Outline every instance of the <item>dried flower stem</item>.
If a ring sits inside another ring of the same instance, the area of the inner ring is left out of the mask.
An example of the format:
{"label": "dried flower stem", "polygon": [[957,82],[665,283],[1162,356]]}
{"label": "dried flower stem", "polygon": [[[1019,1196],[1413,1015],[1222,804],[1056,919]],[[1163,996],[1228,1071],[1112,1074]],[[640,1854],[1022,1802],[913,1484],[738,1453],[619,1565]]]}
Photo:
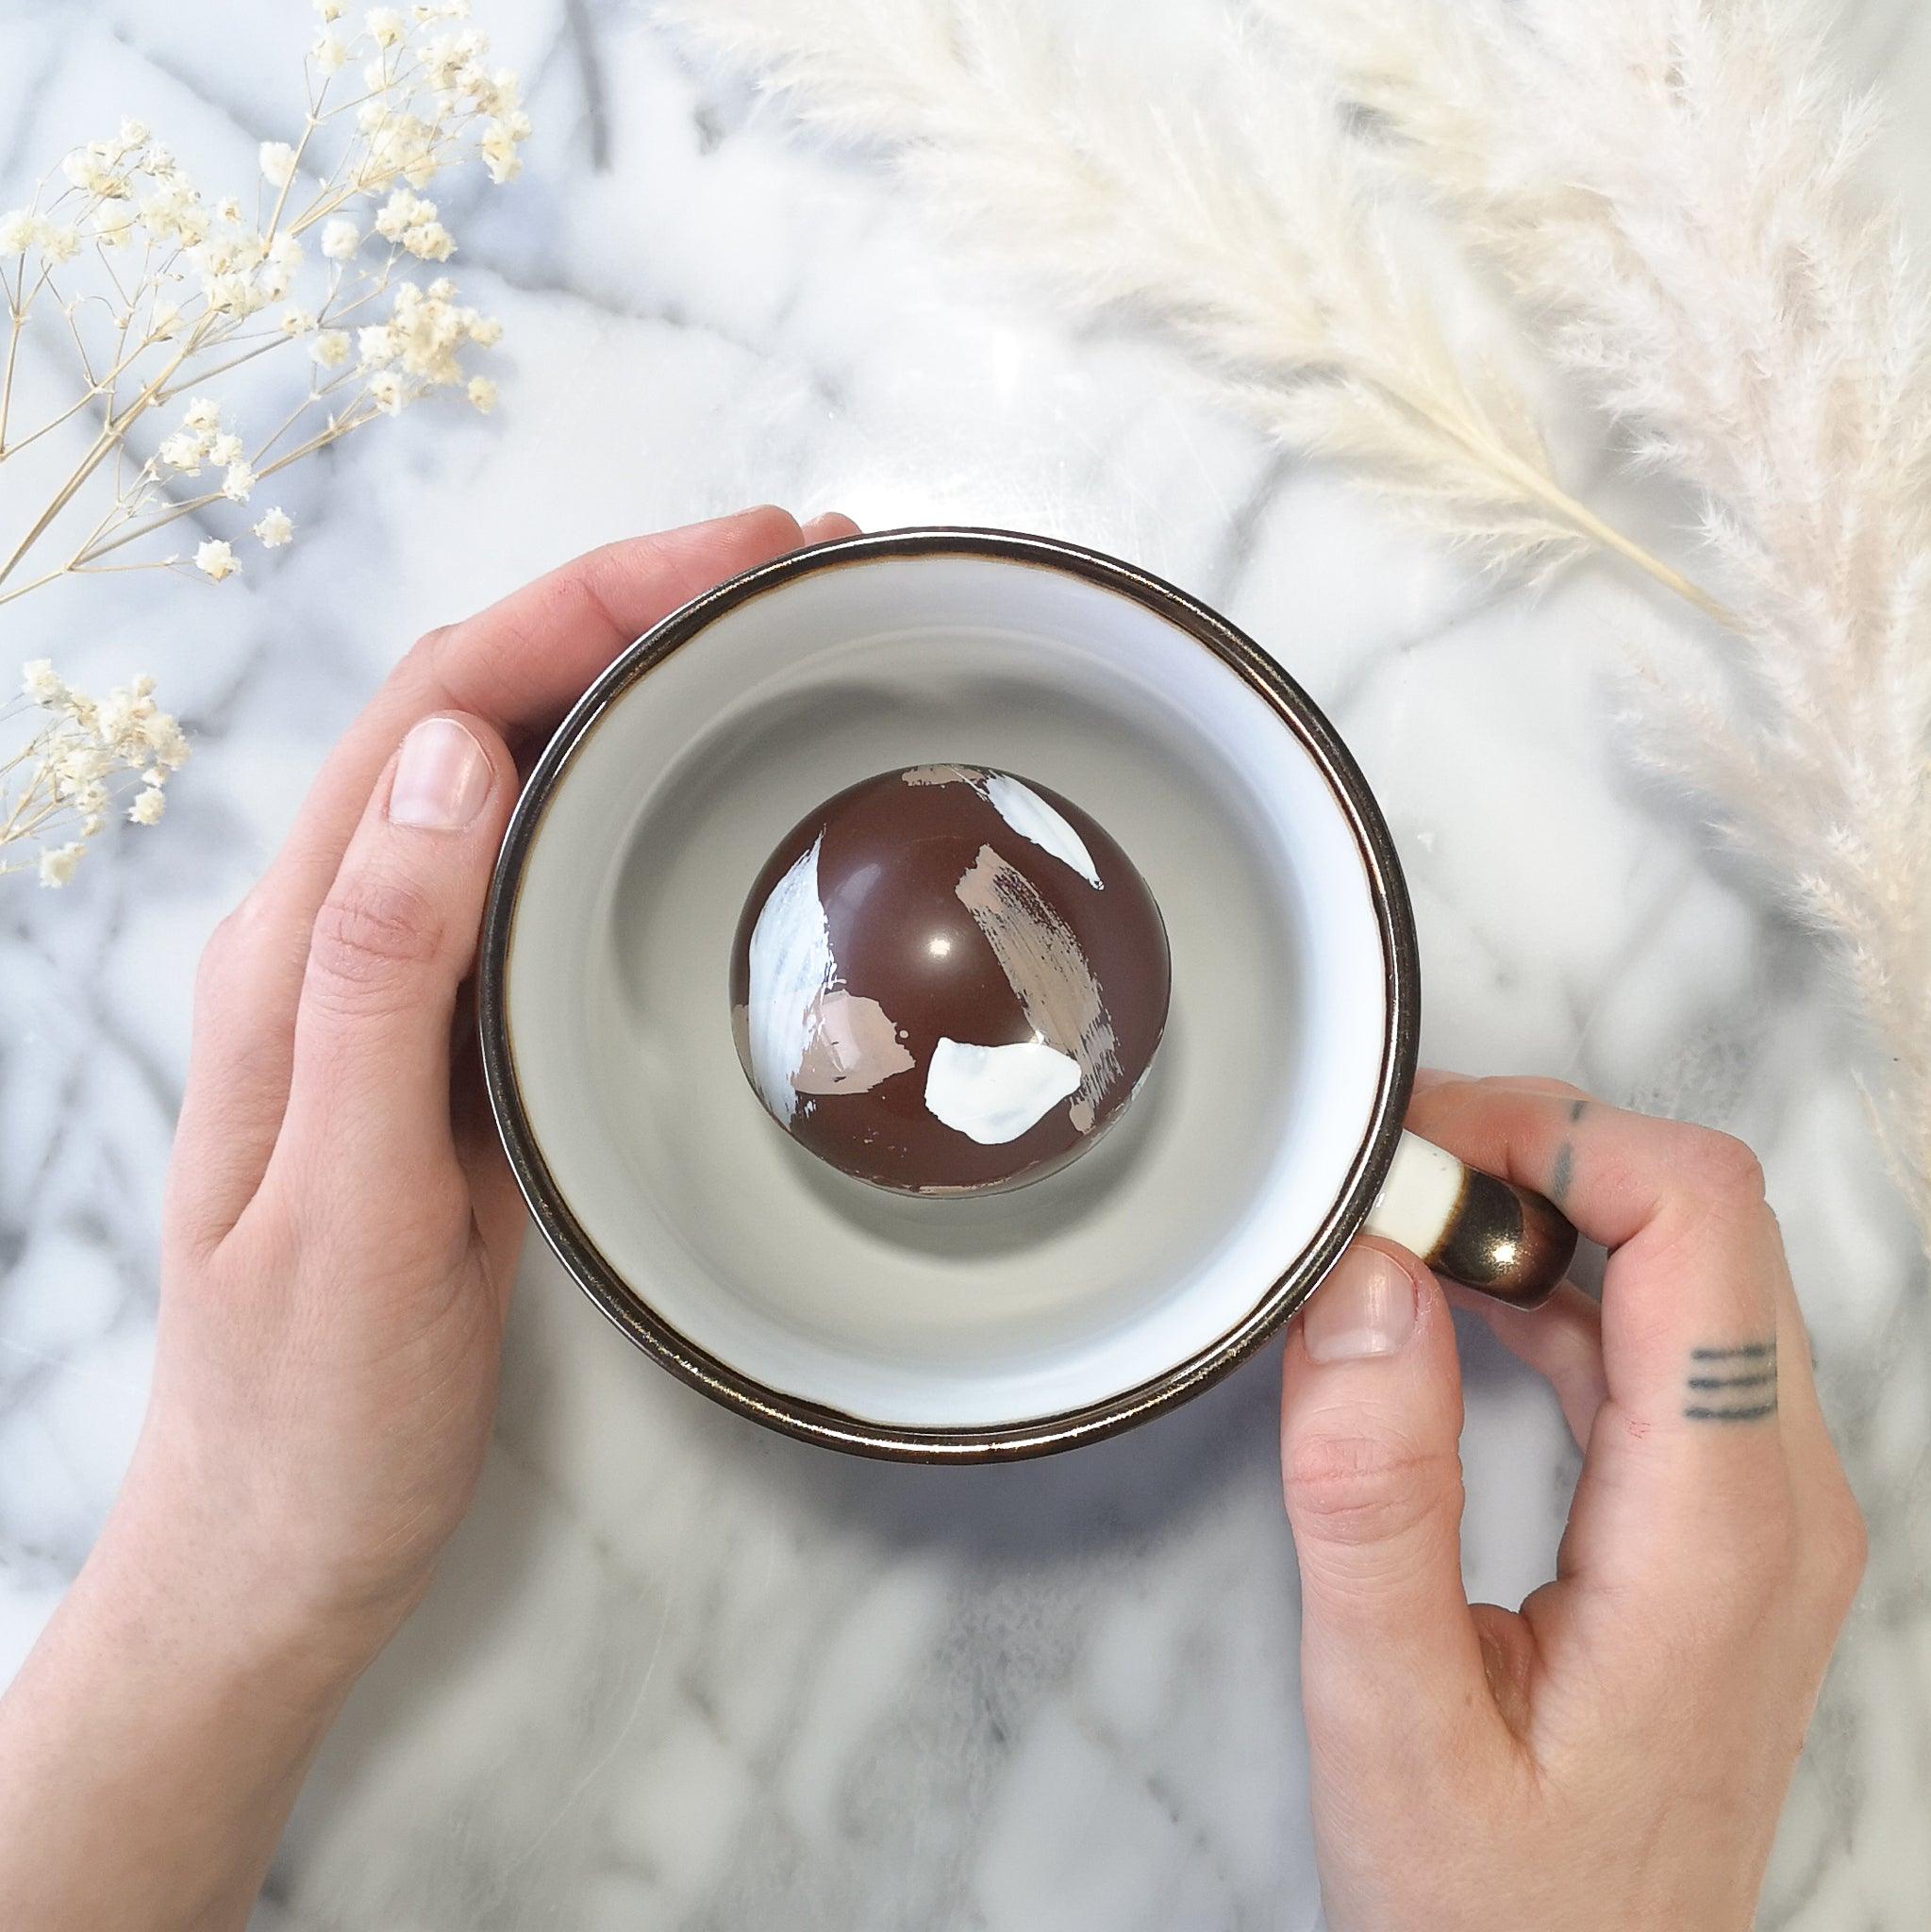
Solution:
{"label": "dried flower stem", "polygon": [[1882,1141],[1931,1243],[1931,291],[1892,211],[1866,182],[1861,159],[1876,124],[1869,104],[1843,99],[1827,52],[1803,10],[1781,0],[1736,0],[1718,14],[1689,0],[1628,0],[1602,15],[1545,0],[1387,0],[1373,9],[1274,3],[1302,47],[1320,54],[1383,136],[1385,159],[1428,194],[1518,293],[1547,345],[1635,435],[1644,460],[1675,471],[1702,494],[1706,548],[1733,588],[1735,637],[1716,666],[1721,703],[1682,665],[1645,681],[1640,744],[1655,769],[1690,788],[1799,920],[1834,942],[1851,990],[1886,1058]]}
{"label": "dried flower stem", "polygon": [[[445,261],[456,244],[419,191],[438,174],[479,154],[495,180],[512,178],[527,126],[511,75],[489,72],[481,35],[429,31],[467,13],[467,0],[430,0],[408,14],[376,8],[355,43],[331,30],[341,8],[318,0],[325,31],[310,51],[304,118],[294,143],[264,143],[260,165],[274,192],[265,219],[250,225],[233,198],[211,208],[138,123],[67,158],[65,190],[0,217],[0,285],[8,303],[8,350],[0,389],[0,461],[12,459],[79,413],[99,407],[95,437],[0,560],[0,604],[68,575],[87,575],[105,555],[223,498],[243,503],[263,472],[237,458],[239,441],[213,419],[160,441],[128,475],[127,441],[152,410],[303,338],[322,368],[346,362],[351,347],[341,324],[389,291],[408,258]],[[426,292],[401,282],[389,324],[362,328],[356,373],[367,378],[363,397],[300,444],[306,455],[401,408],[431,387],[466,382],[478,408],[491,407],[493,386],[466,376],[456,351],[497,340],[497,325],[452,304],[453,288],[440,279]],[[25,435],[11,436],[15,375],[30,314],[41,301],[56,304],[85,385],[81,395]],[[61,563],[19,581],[20,569],[111,458],[115,466],[114,506]],[[265,307],[287,299],[305,257],[300,238],[320,225],[329,274],[315,310],[288,308],[274,329],[249,325]],[[294,193],[319,136],[344,124],[352,128],[312,192]],[[174,475],[196,475],[205,458],[225,472],[222,490],[180,500],[169,489]],[[331,78],[358,53],[366,56],[363,91],[331,101]],[[99,273],[101,290],[70,295],[64,268],[84,252]],[[139,239],[143,245],[131,289],[109,256]],[[387,254],[371,265],[360,260],[366,210]],[[311,381],[302,408],[321,407],[338,386]],[[216,580],[239,568],[228,546],[217,544]],[[180,568],[179,557],[158,557],[155,568]]]}
{"label": "dried flower stem", "polygon": [[[209,536],[194,552],[108,561],[184,519],[248,500],[263,480],[441,387],[461,386],[478,411],[493,406],[494,385],[464,369],[462,354],[498,341],[498,325],[456,302],[454,285],[441,276],[422,288],[406,276],[411,261],[446,262],[457,244],[422,190],[474,156],[498,183],[514,177],[528,127],[514,75],[490,69],[483,35],[449,27],[468,13],[468,0],[420,0],[408,9],[373,8],[355,36],[336,31],[341,0],[314,0],[323,31],[308,49],[301,126],[292,143],[264,142],[252,222],[236,196],[210,204],[139,122],[69,155],[23,208],[0,213],[0,293],[8,311],[0,390],[0,463],[11,463],[75,420],[92,417],[91,434],[70,463],[54,464],[42,507],[0,543],[0,607],[66,577],[162,569],[220,582],[241,570],[229,540]],[[43,661],[27,667],[25,695],[39,715],[25,744],[0,758],[0,874],[26,869],[35,851],[42,883],[63,885],[107,818],[115,772],[139,771],[141,782],[127,815],[143,825],[160,817],[162,784],[187,753],[175,721],[155,710],[146,678],[96,703],[73,690]],[[207,388],[291,344],[306,348],[308,378],[286,417],[250,451]],[[17,431],[19,374],[29,341],[72,353],[81,391],[29,429]],[[106,471],[112,491],[83,535],[68,537],[66,522]],[[302,237],[319,232],[321,269],[312,308],[290,300],[309,258]],[[265,549],[290,541],[294,519],[275,507],[249,526]],[[332,98],[333,76],[358,59],[363,86]],[[153,416],[187,396],[177,426],[162,433]],[[207,467],[219,480],[190,494],[180,487]],[[326,166],[308,174],[320,146],[338,134]]]}

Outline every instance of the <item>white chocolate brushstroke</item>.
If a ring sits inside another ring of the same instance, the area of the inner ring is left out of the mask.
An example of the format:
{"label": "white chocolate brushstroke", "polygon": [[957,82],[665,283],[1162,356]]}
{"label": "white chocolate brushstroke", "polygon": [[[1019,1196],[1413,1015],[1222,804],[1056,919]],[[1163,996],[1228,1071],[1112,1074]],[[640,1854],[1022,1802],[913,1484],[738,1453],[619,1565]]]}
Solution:
{"label": "white chocolate brushstroke", "polygon": [[1092,1130],[1099,1107],[1122,1074],[1116,1034],[1090,966],[1074,934],[1022,872],[986,844],[954,890],[988,941],[1030,1024],[1044,1041],[1074,1058],[1082,1074],[1072,1118],[1081,1133]]}
{"label": "white chocolate brushstroke", "polygon": [[752,1083],[769,1111],[789,1127],[798,1104],[795,1078],[812,1043],[823,997],[831,989],[836,969],[817,881],[822,834],[773,888],[757,918],[748,951],[748,1032]]}
{"label": "white chocolate brushstroke", "polygon": [[1053,1106],[1078,1091],[1083,1074],[1074,1058],[1038,1041],[992,1046],[964,1043],[941,1036],[929,1061],[925,1091],[925,1106],[936,1118],[981,1145],[1010,1143],[1038,1123]]}
{"label": "white chocolate brushstroke", "polygon": [[990,805],[1015,832],[1057,858],[1086,879],[1096,890],[1105,890],[1088,847],[1071,823],[1048,802],[1022,781],[1003,773],[989,773],[980,788]]}

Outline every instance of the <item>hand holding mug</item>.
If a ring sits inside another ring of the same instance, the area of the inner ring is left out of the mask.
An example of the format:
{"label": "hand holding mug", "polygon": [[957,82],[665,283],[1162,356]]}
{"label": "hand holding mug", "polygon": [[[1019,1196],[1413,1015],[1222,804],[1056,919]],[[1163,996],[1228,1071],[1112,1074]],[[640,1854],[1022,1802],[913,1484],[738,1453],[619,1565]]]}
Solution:
{"label": "hand holding mug", "polygon": [[493,1413],[501,1329],[525,1218],[487,1114],[461,999],[493,859],[518,785],[513,748],[551,726],[610,658],[668,611],[724,577],[851,525],[830,517],[805,531],[783,510],[762,509],[593,552],[417,644],[330,757],[270,871],[210,941],[198,976],[193,1054],[170,1178],[155,1376],[149,1413],[121,1499],[82,1574],[0,1708],[0,1919],[46,1932],[71,1927],[241,1926],[309,1757],[351,1684],[420,1595],[475,1485]]}
{"label": "hand holding mug", "polygon": [[1316,1839],[1331,1932],[1483,1932],[1497,1924],[1554,1932],[1742,1932],[1750,1924],[1774,1827],[1828,1656],[1863,1567],[1864,1529],[1819,1410],[1806,1334],[1776,1226],[1749,1150],[1721,1134],[1620,1111],[1558,1082],[1434,1079],[1418,1086],[1411,1124],[1470,1161],[1548,1195],[1610,1256],[1600,1306],[1571,1285],[1536,1313],[1480,1304],[1501,1341],[1552,1383],[1586,1460],[1553,1581],[1514,1611],[1466,1603],[1459,1562],[1461,1385],[1443,1291],[1404,1250],[1360,1242],[1315,1294],[1286,1345],[1282,1461],[1303,1585],[1303,1690],[1312,1761]]}

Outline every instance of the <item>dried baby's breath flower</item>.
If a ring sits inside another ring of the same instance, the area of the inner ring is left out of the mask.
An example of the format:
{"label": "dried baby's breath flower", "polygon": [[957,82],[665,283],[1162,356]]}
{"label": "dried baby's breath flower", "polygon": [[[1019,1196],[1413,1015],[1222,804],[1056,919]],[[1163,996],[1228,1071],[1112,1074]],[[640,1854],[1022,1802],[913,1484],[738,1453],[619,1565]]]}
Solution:
{"label": "dried baby's breath flower", "polygon": [[[123,120],[114,135],[75,148],[21,206],[0,209],[0,464],[75,419],[92,437],[43,510],[0,539],[0,606],[58,577],[141,567],[171,568],[220,582],[239,570],[230,541],[210,533],[188,559],[151,544],[125,562],[119,554],[181,518],[250,501],[258,480],[442,387],[487,409],[495,389],[464,361],[500,340],[500,325],[458,302],[454,285],[439,275],[424,289],[409,279],[412,262],[447,263],[458,248],[431,187],[473,160],[495,181],[509,179],[529,129],[515,75],[491,68],[487,38],[466,25],[463,0],[371,8],[356,27],[333,0],[323,0],[305,71],[298,136],[258,144],[258,176],[245,195],[207,192],[140,121]],[[227,372],[300,340],[303,379],[277,428],[224,415],[221,383]],[[11,380],[25,334],[41,327],[56,354],[77,351],[80,394],[39,423],[15,421],[29,387]],[[278,510],[249,525],[268,547],[280,547],[291,526]],[[360,69],[362,87],[335,77]]]}
{"label": "dried baby's breath flower", "polygon": [[55,673],[50,659],[42,658],[27,661],[23,668],[22,693],[36,706],[46,706],[55,703],[65,693],[67,688]]}
{"label": "dried baby's breath flower", "polygon": [[152,677],[139,676],[96,701],[70,686],[45,658],[29,661],[23,669],[20,700],[0,711],[0,720],[24,716],[31,721],[25,741],[0,758],[0,874],[34,869],[44,886],[58,888],[69,883],[93,838],[104,829],[109,806],[132,793],[125,816],[133,824],[151,826],[164,811],[164,788],[190,752],[177,720],[157,708]]}
{"label": "dried baby's breath flower", "polygon": [[69,882],[86,850],[85,844],[77,841],[41,853],[38,869],[41,885],[58,889]]}
{"label": "dried baby's breath flower", "polygon": [[264,547],[273,549],[287,545],[291,541],[294,526],[291,518],[279,507],[269,509],[252,527],[252,531]]}
{"label": "dried baby's breath flower", "polygon": [[489,378],[478,375],[471,379],[467,387],[468,399],[478,413],[489,414],[494,409],[497,394],[497,385]]}

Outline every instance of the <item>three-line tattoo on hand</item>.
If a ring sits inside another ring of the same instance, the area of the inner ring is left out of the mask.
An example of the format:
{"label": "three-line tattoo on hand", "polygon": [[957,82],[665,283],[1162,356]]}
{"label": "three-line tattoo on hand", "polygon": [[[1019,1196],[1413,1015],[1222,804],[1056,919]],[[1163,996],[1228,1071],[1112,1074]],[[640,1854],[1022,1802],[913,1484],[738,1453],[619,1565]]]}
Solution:
{"label": "three-line tattoo on hand", "polygon": [[1691,1367],[1687,1381],[1688,1400],[1682,1412],[1686,1420],[1747,1423],[1773,1416],[1777,1410],[1776,1342],[1771,1341],[1726,1347],[1696,1347],[1690,1351]]}

